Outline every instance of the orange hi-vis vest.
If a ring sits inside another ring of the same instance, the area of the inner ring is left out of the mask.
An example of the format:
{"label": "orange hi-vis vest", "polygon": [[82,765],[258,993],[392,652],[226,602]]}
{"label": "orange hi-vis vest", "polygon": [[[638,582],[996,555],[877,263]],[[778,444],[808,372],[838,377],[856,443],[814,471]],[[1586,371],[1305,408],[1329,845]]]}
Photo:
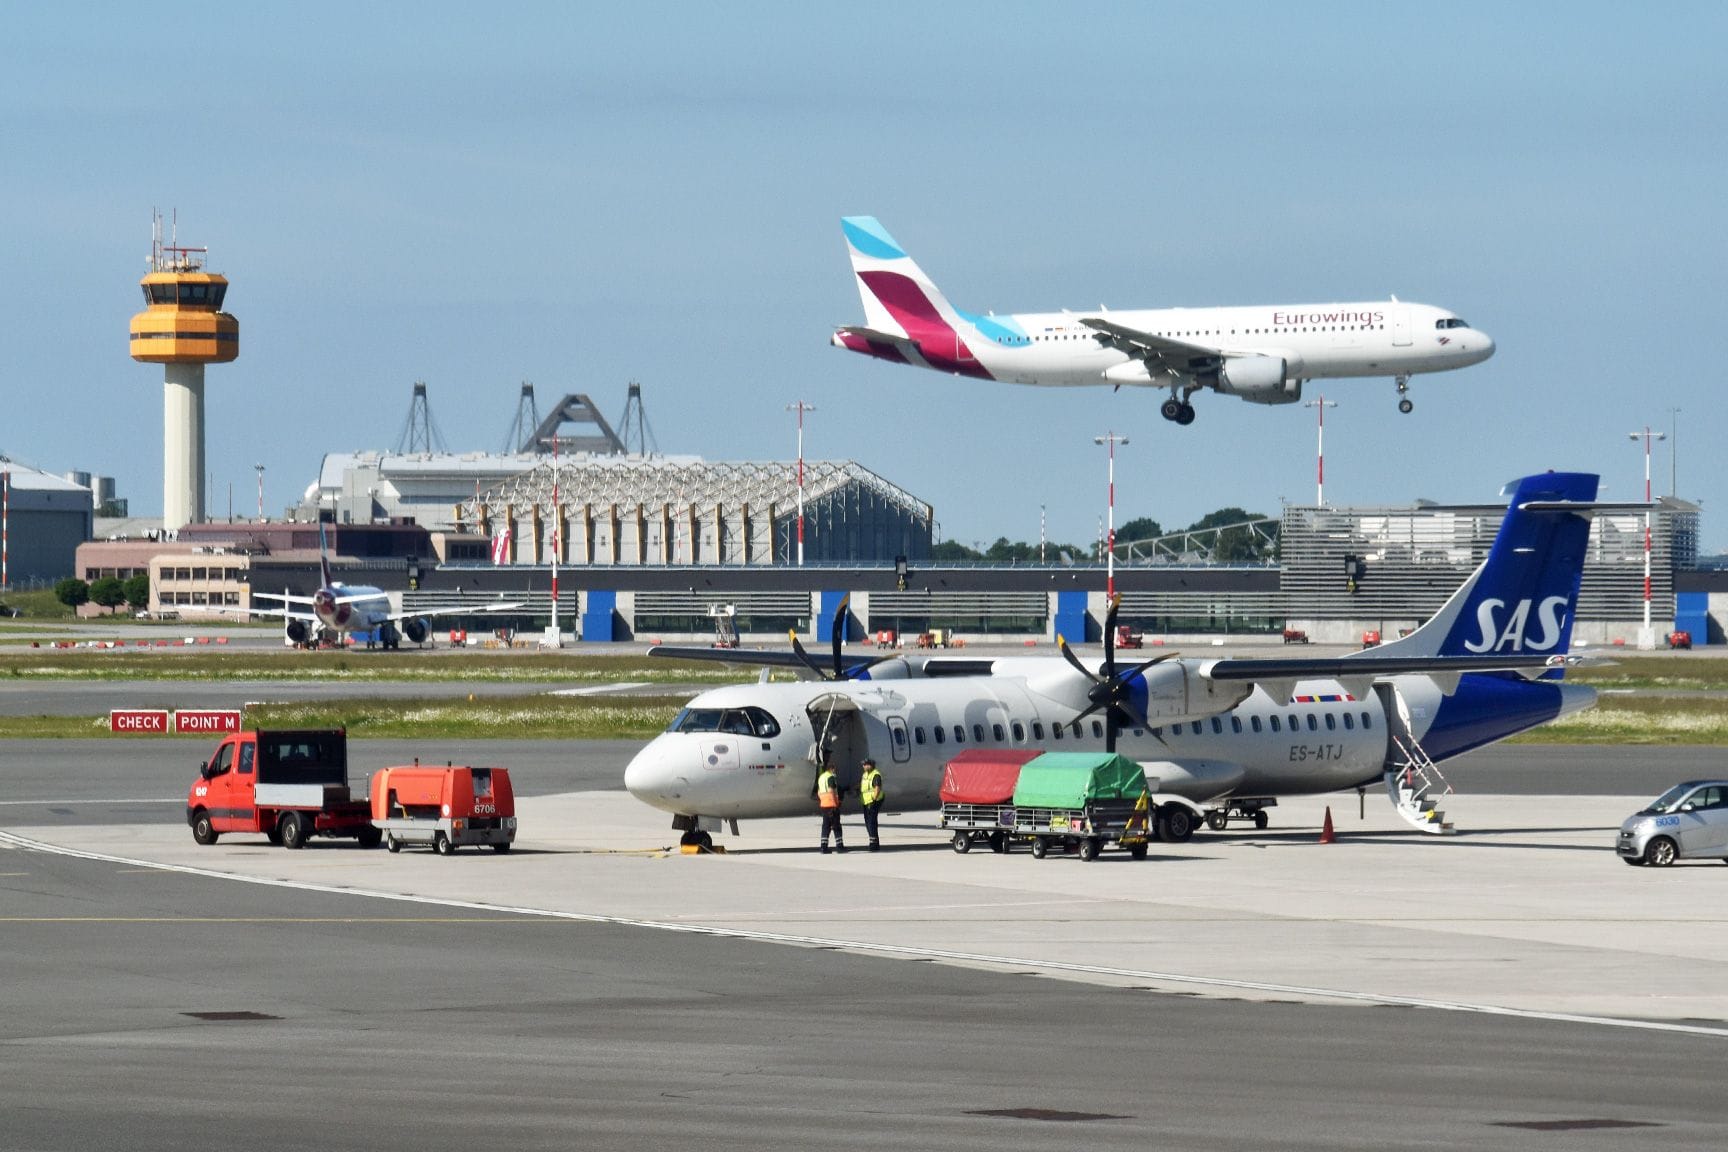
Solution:
{"label": "orange hi-vis vest", "polygon": [[827,769],[820,774],[817,781],[817,789],[819,804],[822,809],[837,809],[840,805],[840,800],[836,773],[831,769]]}

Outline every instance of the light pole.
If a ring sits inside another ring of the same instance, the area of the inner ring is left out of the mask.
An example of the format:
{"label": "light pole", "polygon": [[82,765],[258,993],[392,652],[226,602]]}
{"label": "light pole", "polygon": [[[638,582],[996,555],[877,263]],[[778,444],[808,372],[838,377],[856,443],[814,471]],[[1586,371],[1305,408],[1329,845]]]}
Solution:
{"label": "light pole", "polygon": [[797,527],[797,565],[801,567],[804,563],[804,465],[802,444],[805,413],[815,411],[816,407],[801,400],[786,406],[786,411],[796,411],[798,420],[797,492],[798,496]]}
{"label": "light pole", "polygon": [[1313,400],[1305,402],[1304,407],[1317,408],[1317,506],[1325,507],[1323,491],[1324,487],[1323,444],[1324,412],[1327,407],[1337,407],[1337,402],[1327,401],[1322,393]]}
{"label": "light pole", "polygon": [[1108,445],[1108,528],[1105,541],[1107,560],[1107,597],[1114,598],[1114,458],[1116,444],[1125,444],[1129,442],[1126,436],[1110,432],[1102,436],[1094,438],[1094,443]]}
{"label": "light pole", "polygon": [[1677,407],[1671,407],[1669,410],[1671,418],[1670,447],[1671,474],[1670,481],[1670,496],[1677,499],[1677,416],[1683,410]]}
{"label": "light pole", "polygon": [[1039,559],[1041,565],[1046,562],[1046,509],[1045,505],[1040,504],[1040,540]]}
{"label": "light pole", "polygon": [[1653,433],[1647,425],[1642,431],[1628,434],[1631,440],[1643,440],[1645,509],[1644,519],[1643,621],[1638,640],[1638,646],[1642,651],[1655,649],[1655,637],[1651,620],[1651,555],[1652,551],[1651,490],[1651,471],[1650,460],[1652,443],[1666,439],[1665,433]]}
{"label": "light pole", "polygon": [[254,467],[256,471],[258,488],[257,501],[257,517],[260,522],[264,521],[263,498],[263,491],[265,467],[262,463],[256,463]]}

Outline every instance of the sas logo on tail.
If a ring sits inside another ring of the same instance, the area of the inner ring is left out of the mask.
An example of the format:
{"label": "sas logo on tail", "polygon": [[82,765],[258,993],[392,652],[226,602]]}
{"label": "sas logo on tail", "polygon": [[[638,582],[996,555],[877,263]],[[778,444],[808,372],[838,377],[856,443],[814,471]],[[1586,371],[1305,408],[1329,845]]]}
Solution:
{"label": "sas logo on tail", "polygon": [[1525,634],[1533,602],[1527,598],[1519,602],[1502,625],[1498,618],[1501,610],[1507,607],[1505,601],[1494,598],[1483,600],[1477,607],[1477,622],[1480,632],[1480,640],[1464,642],[1464,647],[1470,652],[1479,654],[1509,649],[1515,652],[1527,650],[1544,651],[1554,647],[1561,640],[1564,612],[1569,598],[1564,596],[1552,596],[1542,600],[1536,608],[1540,634],[1527,640]]}

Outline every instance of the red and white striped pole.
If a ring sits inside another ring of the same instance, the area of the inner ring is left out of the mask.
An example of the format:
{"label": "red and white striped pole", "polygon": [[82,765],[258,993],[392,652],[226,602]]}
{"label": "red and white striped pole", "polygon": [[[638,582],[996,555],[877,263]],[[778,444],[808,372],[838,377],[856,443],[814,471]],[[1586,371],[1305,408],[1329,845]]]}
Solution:
{"label": "red and white striped pole", "polygon": [[551,594],[552,601],[551,618],[553,639],[557,640],[559,636],[559,616],[558,563],[561,544],[561,507],[559,497],[559,462],[558,455],[559,439],[555,431],[553,440],[552,529]]}
{"label": "red and white striped pole", "polygon": [[1318,408],[1317,461],[1317,507],[1325,507],[1324,494],[1323,432],[1324,426],[1324,412],[1327,407],[1337,407],[1337,402],[1327,401],[1322,393],[1314,400],[1305,402],[1304,406]]}
{"label": "red and white striped pole", "polygon": [[1108,528],[1106,538],[1107,562],[1107,597],[1113,598],[1115,594],[1114,589],[1114,452],[1117,444],[1125,444],[1129,442],[1127,437],[1110,432],[1103,436],[1094,438],[1095,443],[1108,445]]}

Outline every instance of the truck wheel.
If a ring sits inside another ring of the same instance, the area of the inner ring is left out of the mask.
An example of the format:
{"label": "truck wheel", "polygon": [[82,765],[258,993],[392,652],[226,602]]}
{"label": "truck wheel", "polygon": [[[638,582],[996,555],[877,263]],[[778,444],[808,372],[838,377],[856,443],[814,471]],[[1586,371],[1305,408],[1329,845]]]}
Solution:
{"label": "truck wheel", "polygon": [[382,841],[382,831],[375,827],[368,827],[360,830],[356,837],[359,846],[367,849],[376,848]]}
{"label": "truck wheel", "polygon": [[279,827],[279,832],[282,845],[289,850],[297,850],[304,847],[308,832],[303,816],[298,813],[291,812],[282,817]]}
{"label": "truck wheel", "polygon": [[266,834],[267,842],[274,846],[281,846],[282,842],[281,828],[279,823],[266,830]]}
{"label": "truck wheel", "polygon": [[971,834],[964,830],[956,830],[952,837],[951,843],[954,853],[965,854],[969,852],[971,847]]}
{"label": "truck wheel", "polygon": [[989,844],[992,852],[999,854],[1005,854],[1008,850],[1009,839],[1007,833],[1002,831],[991,832],[989,839]]}
{"label": "truck wheel", "polygon": [[212,821],[208,813],[200,811],[197,816],[192,826],[192,834],[196,843],[200,845],[207,846],[215,844],[220,836],[214,829]]}
{"label": "truck wheel", "polygon": [[498,843],[491,845],[495,853],[507,853],[511,851],[512,845],[507,843]]}
{"label": "truck wheel", "polygon": [[1048,840],[1041,836],[1033,839],[1031,845],[1031,853],[1034,858],[1042,860],[1047,856],[1048,850]]}
{"label": "truck wheel", "polygon": [[1079,844],[1079,855],[1082,861],[1090,862],[1097,859],[1101,850],[1101,842],[1096,838],[1088,837],[1081,840]]}
{"label": "truck wheel", "polygon": [[451,842],[446,833],[441,830],[435,833],[432,846],[436,854],[448,856],[454,853],[455,847]]}
{"label": "truck wheel", "polygon": [[393,833],[385,833],[384,842],[387,851],[394,854],[399,853],[401,846],[400,842]]}

